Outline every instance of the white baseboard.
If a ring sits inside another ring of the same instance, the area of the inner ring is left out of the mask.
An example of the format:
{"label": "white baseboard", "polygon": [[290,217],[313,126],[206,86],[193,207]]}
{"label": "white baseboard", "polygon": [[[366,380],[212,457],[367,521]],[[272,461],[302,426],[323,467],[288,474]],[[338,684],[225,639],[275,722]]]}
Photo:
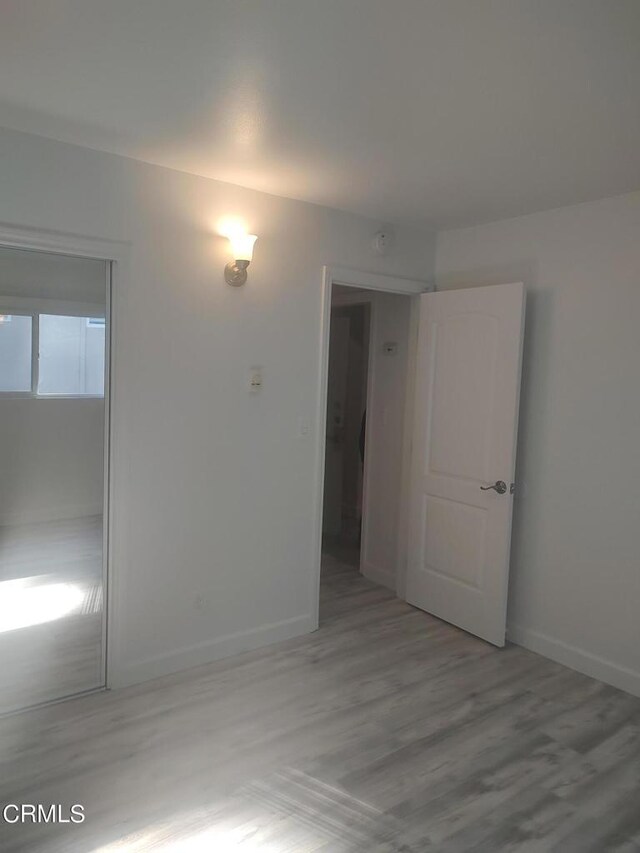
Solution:
{"label": "white baseboard", "polygon": [[170,653],[127,663],[120,666],[115,661],[109,666],[108,679],[108,688],[120,688],[178,672],[183,670],[213,662],[220,659],[306,634],[316,630],[318,626],[317,618],[310,615],[304,615],[253,629],[228,635],[180,649]]}
{"label": "white baseboard", "polygon": [[388,588],[396,592],[396,578],[393,572],[375,565],[363,559],[361,566],[361,571],[364,576],[373,582]]}
{"label": "white baseboard", "polygon": [[507,634],[510,641],[591,677],[598,679],[634,695],[640,696],[640,672],[616,664],[603,658],[533,630],[514,624],[508,626]]}
{"label": "white baseboard", "polygon": [[14,526],[18,525],[58,521],[101,515],[103,511],[103,503],[102,501],[92,504],[75,504],[59,505],[42,508],[35,508],[23,512],[13,513],[9,512],[0,515],[0,526]]}

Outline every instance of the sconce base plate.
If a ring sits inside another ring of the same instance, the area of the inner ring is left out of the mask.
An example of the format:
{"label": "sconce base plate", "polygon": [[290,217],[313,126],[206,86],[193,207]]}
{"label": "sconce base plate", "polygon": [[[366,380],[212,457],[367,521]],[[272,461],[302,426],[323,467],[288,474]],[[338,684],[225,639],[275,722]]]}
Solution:
{"label": "sconce base plate", "polygon": [[226,264],[224,271],[224,276],[226,283],[232,286],[237,287],[244,285],[247,280],[247,270],[248,262],[230,262]]}

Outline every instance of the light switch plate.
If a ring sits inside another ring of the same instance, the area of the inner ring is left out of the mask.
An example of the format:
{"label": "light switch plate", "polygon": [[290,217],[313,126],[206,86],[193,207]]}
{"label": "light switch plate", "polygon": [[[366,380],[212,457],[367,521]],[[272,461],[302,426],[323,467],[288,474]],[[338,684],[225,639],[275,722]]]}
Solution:
{"label": "light switch plate", "polygon": [[249,382],[249,390],[251,393],[255,393],[261,390],[263,383],[262,368],[255,367],[250,369]]}

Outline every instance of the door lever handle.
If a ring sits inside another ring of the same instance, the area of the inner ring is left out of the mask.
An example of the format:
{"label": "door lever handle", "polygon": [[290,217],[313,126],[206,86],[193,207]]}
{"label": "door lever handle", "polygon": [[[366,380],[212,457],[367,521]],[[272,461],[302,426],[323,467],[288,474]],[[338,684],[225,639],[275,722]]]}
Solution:
{"label": "door lever handle", "polygon": [[497,480],[495,484],[488,486],[480,486],[480,489],[484,491],[491,490],[495,490],[499,495],[505,494],[507,490],[507,486],[505,482],[501,480]]}

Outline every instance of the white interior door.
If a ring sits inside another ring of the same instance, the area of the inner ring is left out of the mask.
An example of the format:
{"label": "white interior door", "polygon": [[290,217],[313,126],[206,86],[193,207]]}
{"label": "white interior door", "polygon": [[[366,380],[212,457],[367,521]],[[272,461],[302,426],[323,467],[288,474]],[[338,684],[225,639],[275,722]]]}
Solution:
{"label": "white interior door", "polygon": [[407,601],[498,646],[504,646],[513,496],[511,486],[514,479],[525,299],[523,284],[510,284],[425,294],[421,297],[412,460],[407,587]]}

